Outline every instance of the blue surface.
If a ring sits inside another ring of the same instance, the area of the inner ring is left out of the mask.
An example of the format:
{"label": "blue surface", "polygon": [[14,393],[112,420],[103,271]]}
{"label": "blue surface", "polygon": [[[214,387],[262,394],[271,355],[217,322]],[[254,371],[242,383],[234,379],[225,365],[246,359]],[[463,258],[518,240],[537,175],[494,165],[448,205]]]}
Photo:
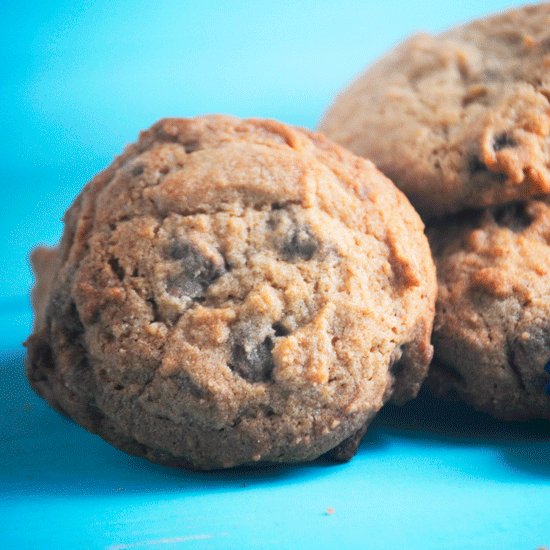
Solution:
{"label": "blue surface", "polygon": [[275,118],[313,128],[335,92],[367,64],[400,39],[419,29],[434,31],[515,4],[496,0],[484,2],[353,2],[92,2],[0,3],[0,182],[2,193],[0,208],[0,527],[2,548],[330,548],[334,547],[432,549],[535,549],[550,544],[550,430],[547,423],[501,424],[462,405],[437,402],[425,396],[403,408],[387,407],[376,420],[353,462],[338,467],[321,462],[310,465],[200,474],[160,467],[123,454],[49,409],[28,387],[24,379],[22,342],[30,330],[31,319],[27,295],[32,280],[26,257],[31,247],[40,242],[54,244],[62,233],[60,218],[81,186],[143,129],[162,116],[188,116],[210,112]]}

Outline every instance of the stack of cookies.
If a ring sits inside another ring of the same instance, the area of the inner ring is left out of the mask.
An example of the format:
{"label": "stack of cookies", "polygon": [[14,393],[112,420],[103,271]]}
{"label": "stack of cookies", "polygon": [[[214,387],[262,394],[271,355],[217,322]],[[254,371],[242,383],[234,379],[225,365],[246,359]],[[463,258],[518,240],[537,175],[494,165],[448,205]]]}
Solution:
{"label": "stack of cookies", "polygon": [[[52,406],[121,449],[161,463],[200,469],[226,468],[246,463],[309,461],[324,454],[343,461],[352,457],[370,421],[387,401],[402,403],[416,396],[426,376],[438,394],[454,393],[478,407],[503,418],[550,417],[546,367],[550,357],[550,198],[550,78],[550,6],[538,6],[466,26],[438,37],[416,36],[374,66],[337,100],[322,124],[322,131],[354,153],[318,134],[272,121],[215,116],[159,121],[86,186],[66,214],[64,235],[57,249],[37,248],[32,257],[37,281],[33,293],[36,324],[28,341],[27,374],[31,384]],[[428,224],[428,243],[423,222],[405,195]],[[372,158],[400,190],[368,158]]]}
{"label": "stack of cookies", "polygon": [[425,221],[438,275],[438,297],[433,337],[435,353],[428,382],[438,395],[454,394],[479,409],[503,419],[550,418],[550,217],[550,4],[539,4],[474,22],[434,37],[426,35],[414,36],[382,58],[337,98],[320,127],[333,140],[370,159],[403,190]]}

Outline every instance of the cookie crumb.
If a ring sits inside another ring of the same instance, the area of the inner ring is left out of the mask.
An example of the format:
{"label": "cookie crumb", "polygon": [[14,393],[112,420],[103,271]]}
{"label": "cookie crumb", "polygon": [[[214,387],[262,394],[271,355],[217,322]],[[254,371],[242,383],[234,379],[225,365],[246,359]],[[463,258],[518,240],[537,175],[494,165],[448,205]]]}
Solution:
{"label": "cookie crumb", "polygon": [[335,509],[331,507],[328,507],[326,510],[325,515],[333,515],[335,513]]}

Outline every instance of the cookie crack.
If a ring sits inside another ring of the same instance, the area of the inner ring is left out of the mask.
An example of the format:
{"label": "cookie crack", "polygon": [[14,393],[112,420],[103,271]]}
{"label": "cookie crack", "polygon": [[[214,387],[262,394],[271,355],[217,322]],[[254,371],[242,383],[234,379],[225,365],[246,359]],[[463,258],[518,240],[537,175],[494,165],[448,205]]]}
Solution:
{"label": "cookie crack", "polygon": [[[202,208],[195,208],[184,212],[172,211],[164,213],[160,213],[155,204],[155,216],[148,213],[145,215],[154,218],[157,222],[161,223],[171,216],[178,216],[184,219],[190,217],[202,215],[214,216],[218,214],[229,213],[235,218],[240,219],[244,218],[244,212],[246,209],[261,213],[266,211],[267,207],[271,207],[271,209],[285,209],[289,206],[293,205],[302,207],[305,211],[309,208],[303,205],[301,200],[269,201],[259,203],[243,204],[243,208],[241,212],[236,212],[229,208],[222,207],[210,210]],[[137,218],[145,217],[144,215],[137,212],[131,215],[126,215],[117,219],[110,220],[108,225],[111,231],[115,231],[120,223],[130,222]],[[153,199],[146,198],[147,201],[154,203]],[[93,229],[100,229],[95,227]]]}

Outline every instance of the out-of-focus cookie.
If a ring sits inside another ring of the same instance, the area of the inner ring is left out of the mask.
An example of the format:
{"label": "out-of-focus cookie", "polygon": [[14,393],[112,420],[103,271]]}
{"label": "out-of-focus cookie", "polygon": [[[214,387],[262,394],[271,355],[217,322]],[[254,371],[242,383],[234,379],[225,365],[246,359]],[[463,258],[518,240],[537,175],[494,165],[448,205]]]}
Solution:
{"label": "out-of-focus cookie", "polygon": [[337,98],[319,127],[331,138],[356,153],[369,158],[402,189],[425,219],[465,209],[499,204],[550,193],[550,3],[545,3],[526,7],[470,23],[437,36],[417,35],[404,42],[377,62]]}
{"label": "out-of-focus cookie", "polygon": [[433,337],[434,359],[429,378],[430,385],[438,395],[454,394],[479,409],[505,420],[522,420],[532,418],[550,418],[550,199],[512,204],[454,216],[429,227],[428,232],[438,272],[439,291]]}
{"label": "out-of-focus cookie", "polygon": [[269,121],[210,116],[194,119],[170,119],[158,122],[108,168],[89,183],[66,214],[62,242],[45,268],[43,251],[34,254],[40,292],[35,292],[36,326],[28,342],[27,374],[33,387],[54,406],[121,449],[159,462],[201,469],[220,468],[255,462],[286,462],[311,460],[336,447],[335,455],[341,459],[351,456],[369,421],[387,400],[403,401],[416,395],[432,356],[430,341],[436,286],[434,268],[422,222],[405,197],[372,164],[330,143],[322,136]]}

